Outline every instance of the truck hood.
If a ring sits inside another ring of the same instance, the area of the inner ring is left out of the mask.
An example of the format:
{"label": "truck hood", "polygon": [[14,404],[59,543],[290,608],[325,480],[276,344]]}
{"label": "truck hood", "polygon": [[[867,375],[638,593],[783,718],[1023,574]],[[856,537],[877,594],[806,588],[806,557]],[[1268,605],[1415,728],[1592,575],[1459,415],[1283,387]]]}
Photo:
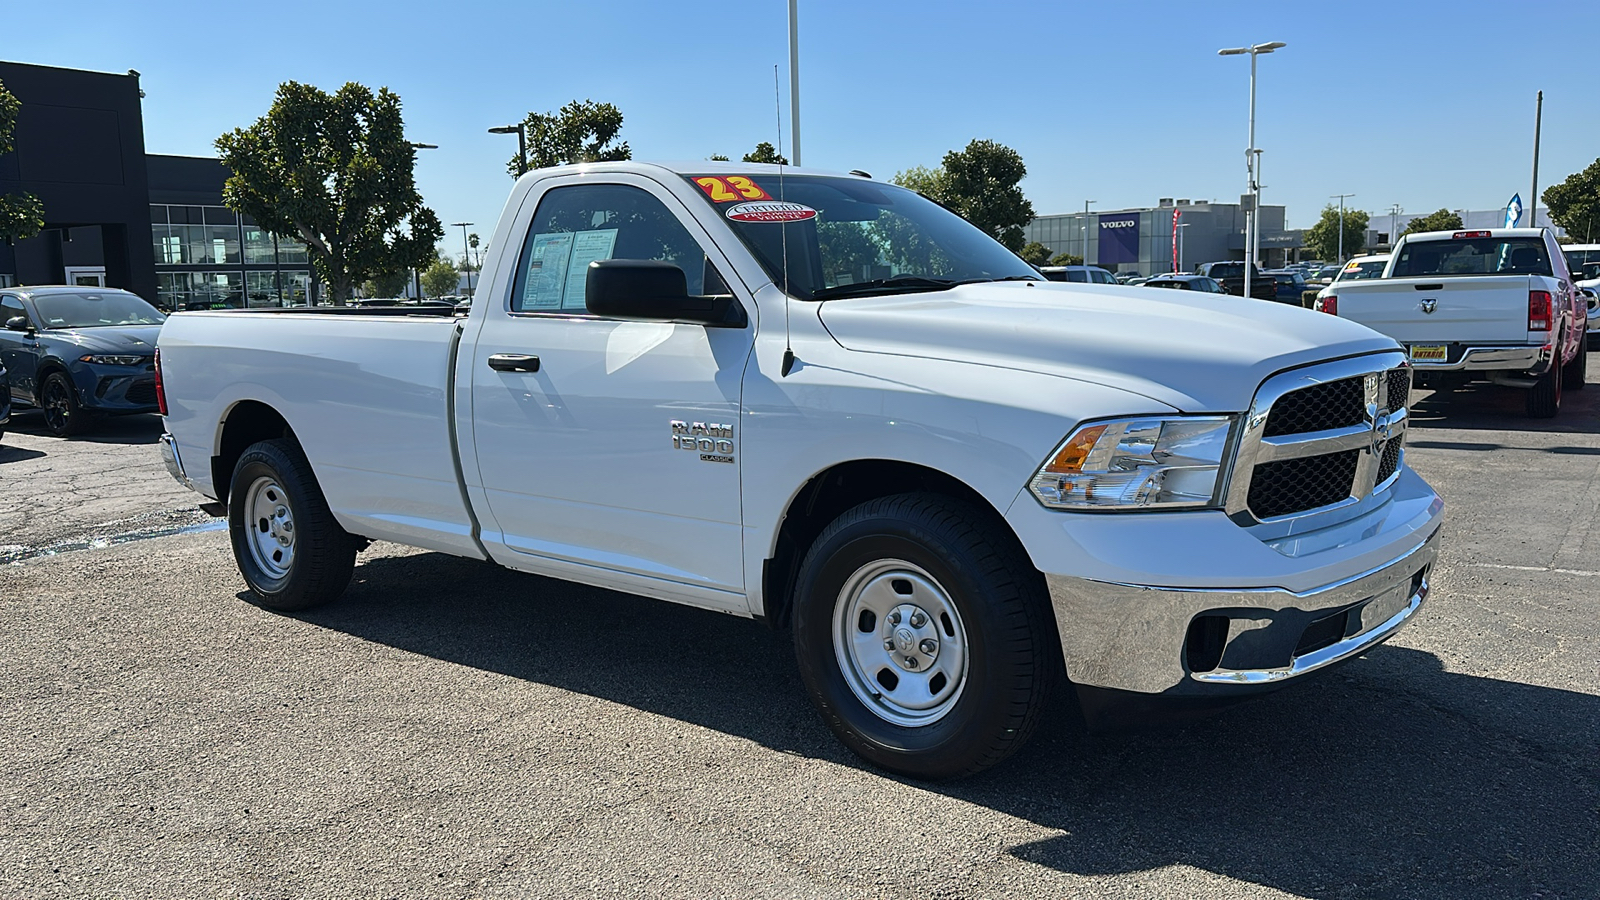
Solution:
{"label": "truck hood", "polygon": [[1396,348],[1394,341],[1351,321],[1287,305],[1239,297],[1152,288],[1028,282],[965,285],[947,291],[825,301],[818,315],[838,343],[850,350],[972,363],[1046,373],[1133,392],[1187,412],[1238,412],[1247,408],[1262,380],[1279,371],[1309,363]]}
{"label": "truck hood", "polygon": [[52,340],[69,342],[87,351],[109,354],[134,354],[153,355],[162,325],[113,325],[88,328],[52,330],[41,332],[41,336]]}

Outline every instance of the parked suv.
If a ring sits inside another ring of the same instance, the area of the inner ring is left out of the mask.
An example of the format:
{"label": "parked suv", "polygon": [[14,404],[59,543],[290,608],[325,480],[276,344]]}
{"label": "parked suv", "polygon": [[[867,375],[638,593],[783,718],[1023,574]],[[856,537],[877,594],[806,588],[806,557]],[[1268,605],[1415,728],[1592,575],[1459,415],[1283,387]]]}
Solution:
{"label": "parked suv", "polygon": [[1039,269],[1048,281],[1064,282],[1107,284],[1118,284],[1116,277],[1110,271],[1097,266],[1073,265],[1069,266],[1046,266]]}
{"label": "parked suv", "polygon": [[[1214,279],[1223,285],[1227,293],[1237,296],[1244,296],[1245,261],[1223,261],[1199,264],[1196,268],[1195,274],[1203,275]],[[1273,278],[1251,264],[1251,296],[1257,299],[1275,301],[1278,297],[1277,284]]]}

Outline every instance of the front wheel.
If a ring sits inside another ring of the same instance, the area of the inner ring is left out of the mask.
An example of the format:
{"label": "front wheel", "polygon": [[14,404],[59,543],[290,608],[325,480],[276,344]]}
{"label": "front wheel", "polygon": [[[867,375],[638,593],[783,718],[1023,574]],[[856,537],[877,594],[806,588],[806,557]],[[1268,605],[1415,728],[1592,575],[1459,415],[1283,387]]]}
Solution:
{"label": "front wheel", "polygon": [[45,378],[40,391],[40,404],[44,414],[46,428],[53,435],[59,437],[70,437],[84,433],[90,425],[90,414],[81,407],[74,384],[66,373],[58,371],[50,374]]}
{"label": "front wheel", "polygon": [[1586,381],[1586,369],[1587,355],[1585,343],[1580,343],[1574,358],[1563,370],[1562,379],[1565,388],[1575,391],[1583,391]]}
{"label": "front wheel", "polygon": [[969,505],[933,494],[904,494],[870,501],[846,512],[825,529],[808,552],[797,579],[793,625],[800,671],[811,697],[831,729],[853,751],[876,766],[916,778],[939,779],[973,774],[997,763],[1021,746],[1036,726],[1058,658],[1043,582],[1011,539]]}
{"label": "front wheel", "polygon": [[344,591],[352,576],[358,541],[337,524],[302,450],[292,439],[262,441],[247,448],[236,464],[230,489],[228,522],[232,546],[240,573],[263,606],[279,611],[301,611],[337,599]]}

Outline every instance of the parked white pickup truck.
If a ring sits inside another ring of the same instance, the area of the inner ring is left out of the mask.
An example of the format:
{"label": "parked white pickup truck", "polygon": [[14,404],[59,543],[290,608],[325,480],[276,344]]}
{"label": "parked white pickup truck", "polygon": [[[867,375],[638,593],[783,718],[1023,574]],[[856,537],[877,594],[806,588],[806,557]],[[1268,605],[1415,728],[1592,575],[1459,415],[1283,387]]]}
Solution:
{"label": "parked white pickup truck", "polygon": [[1450,372],[1467,373],[1527,390],[1526,409],[1530,417],[1552,417],[1558,412],[1563,389],[1582,390],[1585,382],[1586,303],[1578,293],[1559,244],[1548,230],[1530,228],[1417,233],[1401,237],[1381,279],[1331,285],[1317,301],[1317,309],[1365,324],[1403,344],[1419,375]]}
{"label": "parked white pickup truck", "polygon": [[367,540],[390,540],[531,572],[755,618],[792,630],[801,674],[822,716],[847,745],[874,764],[920,778],[959,776],[996,763],[1028,737],[1063,671],[1094,724],[1174,706],[1215,705],[1281,685],[1372,648],[1412,619],[1427,593],[1443,504],[1403,460],[1411,370],[1394,342],[1362,326],[1300,309],[1186,292],[1051,283],[985,234],[918,194],[864,177],[712,161],[673,166],[627,162],[533,171],[519,179],[492,238],[477,299],[463,317],[393,309],[184,312],[169,318],[158,345],[167,462],[177,479],[226,504],[234,553],[245,580],[266,607],[293,611],[339,597]]}

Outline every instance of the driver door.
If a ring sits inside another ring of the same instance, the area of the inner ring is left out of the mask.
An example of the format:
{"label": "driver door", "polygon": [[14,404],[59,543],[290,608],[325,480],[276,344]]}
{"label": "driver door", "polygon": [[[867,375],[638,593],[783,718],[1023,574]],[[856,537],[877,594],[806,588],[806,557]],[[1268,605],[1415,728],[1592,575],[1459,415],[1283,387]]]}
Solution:
{"label": "driver door", "polygon": [[10,395],[13,400],[32,405],[36,403],[35,386],[39,341],[37,336],[30,336],[24,332],[14,331],[3,327],[7,321],[18,316],[32,320],[19,296],[12,294],[0,293],[0,361],[9,373]]}

